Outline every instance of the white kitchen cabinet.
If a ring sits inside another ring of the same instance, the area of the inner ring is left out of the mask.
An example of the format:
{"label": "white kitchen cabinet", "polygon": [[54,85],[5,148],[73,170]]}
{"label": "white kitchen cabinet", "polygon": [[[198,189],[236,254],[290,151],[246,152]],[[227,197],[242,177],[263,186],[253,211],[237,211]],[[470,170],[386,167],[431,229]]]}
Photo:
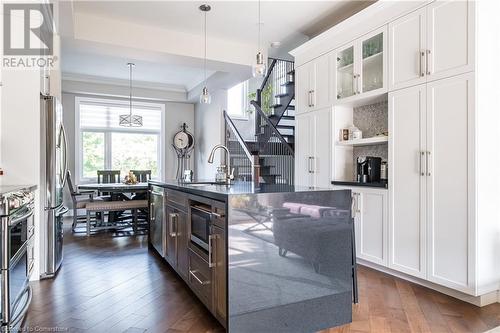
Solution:
{"label": "white kitchen cabinet", "polygon": [[295,165],[295,182],[297,185],[318,187],[326,188],[330,187],[331,177],[331,170],[330,166],[331,158],[331,108],[327,108],[303,114],[296,115],[296,134]]}
{"label": "white kitchen cabinet", "polygon": [[411,86],[421,84],[426,82],[425,62],[426,20],[426,9],[425,7],[400,18],[390,23],[388,28],[389,36],[389,53],[388,57],[389,67],[389,91]]}
{"label": "white kitchen cabinet", "polygon": [[426,191],[425,162],[426,116],[426,84],[389,93],[389,158],[391,167],[389,169],[390,206],[389,243],[389,255],[388,266],[394,269],[423,279],[426,275],[425,257],[426,245],[426,226],[425,205]]}
{"label": "white kitchen cabinet", "polygon": [[389,132],[391,133],[389,154],[391,162],[389,242],[389,267],[464,292],[471,292],[469,252],[470,234],[474,219],[471,209],[473,202],[472,174],[473,146],[471,127],[473,123],[474,75],[469,73],[389,93]]}
{"label": "white kitchen cabinet", "polygon": [[435,1],[427,6],[404,16],[394,21],[389,24],[389,90],[393,90],[411,86],[467,72],[474,70],[474,7],[472,1]]}
{"label": "white kitchen cabinet", "polygon": [[356,99],[359,97],[367,97],[381,94],[386,91],[387,72],[386,57],[387,59],[386,51],[387,47],[386,36],[387,26],[384,26],[336,50],[336,101],[346,101]]}
{"label": "white kitchen cabinet", "polygon": [[377,264],[386,266],[387,261],[387,224],[388,220],[387,215],[388,210],[387,193],[387,189],[361,188],[352,188],[354,214],[356,249],[356,253],[358,258]]}
{"label": "white kitchen cabinet", "polygon": [[328,107],[331,101],[330,94],[330,61],[331,57],[329,54],[325,54],[297,68],[296,69],[296,93],[297,105],[296,114]]}
{"label": "white kitchen cabinet", "polygon": [[474,147],[472,137],[474,94],[474,75],[471,73],[435,81],[427,85],[427,150],[428,154],[427,183],[428,280],[459,290],[466,291],[470,288],[468,247],[470,242],[469,233],[473,226],[474,216],[472,209],[474,203],[473,172]]}

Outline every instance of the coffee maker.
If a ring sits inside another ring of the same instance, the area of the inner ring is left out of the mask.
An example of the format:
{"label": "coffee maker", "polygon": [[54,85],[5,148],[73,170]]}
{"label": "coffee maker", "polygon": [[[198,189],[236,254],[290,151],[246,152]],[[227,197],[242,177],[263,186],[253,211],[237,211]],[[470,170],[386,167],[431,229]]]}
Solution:
{"label": "coffee maker", "polygon": [[366,156],[361,156],[357,158],[357,182],[364,183],[376,183],[380,182],[380,171],[382,159],[380,157]]}

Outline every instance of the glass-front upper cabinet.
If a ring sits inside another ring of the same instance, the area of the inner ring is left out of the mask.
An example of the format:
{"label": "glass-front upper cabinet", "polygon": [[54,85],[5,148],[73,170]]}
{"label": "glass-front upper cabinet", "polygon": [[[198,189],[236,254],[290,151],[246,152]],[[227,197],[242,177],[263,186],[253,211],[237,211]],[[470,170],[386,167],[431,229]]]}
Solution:
{"label": "glass-front upper cabinet", "polygon": [[366,92],[382,88],[384,85],[384,64],[383,60],[384,50],[384,35],[382,31],[376,35],[368,39],[362,41],[362,92]]}
{"label": "glass-front upper cabinet", "polygon": [[386,59],[387,56],[386,51],[387,47],[386,35],[387,27],[385,26],[356,40],[348,46],[340,48],[337,52],[337,64],[336,77],[337,89],[336,93],[337,101],[354,96],[369,94],[368,96],[380,94],[387,92],[386,85],[387,72]]}
{"label": "glass-front upper cabinet", "polygon": [[355,86],[354,88],[355,80],[354,57],[354,44],[337,52],[336,64],[337,72],[337,99],[340,99],[352,96],[355,94]]}

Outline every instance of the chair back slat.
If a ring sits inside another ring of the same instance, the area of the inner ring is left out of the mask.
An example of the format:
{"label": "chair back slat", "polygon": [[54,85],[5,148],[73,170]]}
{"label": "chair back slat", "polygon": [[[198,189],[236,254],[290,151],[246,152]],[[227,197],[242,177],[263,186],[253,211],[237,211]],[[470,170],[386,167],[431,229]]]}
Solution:
{"label": "chair back slat", "polygon": [[144,183],[149,181],[151,178],[151,170],[130,170],[136,177],[138,182]]}
{"label": "chair back slat", "polygon": [[67,170],[67,181],[69,190],[71,195],[73,196],[77,193],[76,192],[72,179],[71,171]]}
{"label": "chair back slat", "polygon": [[97,179],[99,184],[118,183],[120,182],[120,170],[98,170],[97,173]]}

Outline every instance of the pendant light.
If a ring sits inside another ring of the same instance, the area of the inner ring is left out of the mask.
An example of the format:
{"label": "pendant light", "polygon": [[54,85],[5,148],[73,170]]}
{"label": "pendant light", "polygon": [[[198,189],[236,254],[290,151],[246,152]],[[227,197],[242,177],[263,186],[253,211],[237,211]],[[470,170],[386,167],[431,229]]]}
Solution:
{"label": "pendant light", "polygon": [[129,93],[130,91],[129,100],[129,112],[130,113],[126,114],[119,115],[119,124],[120,126],[129,127],[142,127],[143,125],[143,120],[142,116],[133,114],[132,101],[132,70],[135,65],[134,63],[126,63],[129,68],[129,80],[130,78],[129,87]]}
{"label": "pendant light", "polygon": [[256,62],[252,67],[252,73],[254,77],[265,77],[266,73],[266,65],[264,61],[264,57],[261,51],[261,2],[262,1],[258,0],[258,52],[256,56]]}
{"label": "pendant light", "polygon": [[206,68],[207,58],[207,12],[211,10],[211,8],[208,4],[204,4],[199,7],[199,10],[203,12],[204,16],[204,86],[202,90],[202,92],[200,96],[200,103],[205,104],[210,104],[211,102],[211,96],[208,90],[207,85],[207,72]]}

